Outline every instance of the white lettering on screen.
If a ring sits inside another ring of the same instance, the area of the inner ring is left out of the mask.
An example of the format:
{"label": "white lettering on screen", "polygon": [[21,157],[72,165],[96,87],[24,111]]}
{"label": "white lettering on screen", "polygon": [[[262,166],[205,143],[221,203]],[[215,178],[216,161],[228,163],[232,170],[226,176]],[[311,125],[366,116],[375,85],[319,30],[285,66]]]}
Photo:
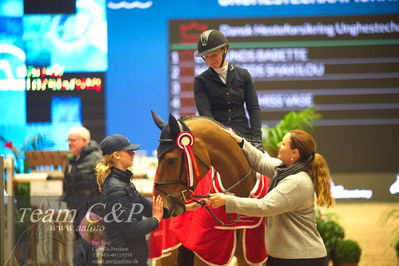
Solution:
{"label": "white lettering on screen", "polygon": [[267,37],[290,36],[326,36],[332,38],[336,37],[338,35],[345,35],[358,36],[362,34],[384,34],[399,33],[399,22],[391,21],[385,23],[377,22],[365,23],[357,22],[350,24],[338,21],[334,23],[328,24],[317,22],[310,23],[305,21],[303,24],[294,25],[289,23],[268,25],[262,24],[247,24],[239,26],[234,26],[227,24],[221,24],[218,29],[227,37]]}
{"label": "white lettering on screen", "polygon": [[268,109],[287,108],[285,107],[292,108],[298,107],[302,108],[306,108],[314,105],[313,94],[309,93],[269,93],[265,92],[258,92],[258,98],[261,109]]}
{"label": "white lettering on screen", "polygon": [[273,48],[271,49],[231,49],[227,56],[227,60],[234,62],[279,62],[304,61],[308,61],[308,48]]}
{"label": "white lettering on screen", "polygon": [[314,63],[309,62],[305,63],[294,63],[260,64],[235,64],[238,66],[246,69],[250,72],[251,76],[255,79],[262,78],[273,78],[277,77],[281,78],[288,77],[310,77],[323,76],[325,72],[325,68],[323,63]]}

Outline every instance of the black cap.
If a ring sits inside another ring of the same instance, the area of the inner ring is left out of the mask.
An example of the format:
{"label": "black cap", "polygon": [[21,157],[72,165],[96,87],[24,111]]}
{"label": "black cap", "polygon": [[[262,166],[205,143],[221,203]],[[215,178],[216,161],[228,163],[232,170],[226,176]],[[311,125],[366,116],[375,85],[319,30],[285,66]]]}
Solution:
{"label": "black cap", "polygon": [[120,150],[132,150],[132,151],[136,150],[141,147],[140,146],[140,145],[131,144],[130,142],[125,136],[117,134],[112,135],[108,136],[101,141],[100,146],[104,156]]}

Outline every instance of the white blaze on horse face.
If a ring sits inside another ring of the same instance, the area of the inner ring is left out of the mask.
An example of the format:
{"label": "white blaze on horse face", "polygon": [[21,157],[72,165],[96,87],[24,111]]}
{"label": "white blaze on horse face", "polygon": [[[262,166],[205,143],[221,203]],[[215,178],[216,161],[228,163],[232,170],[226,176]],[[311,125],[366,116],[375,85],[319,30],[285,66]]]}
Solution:
{"label": "white blaze on horse face", "polygon": [[185,211],[184,203],[181,198],[181,191],[185,189],[185,186],[178,181],[186,181],[182,175],[183,173],[185,177],[185,171],[181,171],[182,163],[181,158],[182,158],[180,149],[173,149],[165,154],[158,162],[158,171],[157,182],[161,183],[164,182],[174,182],[170,184],[164,184],[158,185],[157,193],[156,194],[160,195],[160,190],[162,190],[164,201],[164,207],[167,211],[165,217],[174,217],[178,215],[183,214]]}

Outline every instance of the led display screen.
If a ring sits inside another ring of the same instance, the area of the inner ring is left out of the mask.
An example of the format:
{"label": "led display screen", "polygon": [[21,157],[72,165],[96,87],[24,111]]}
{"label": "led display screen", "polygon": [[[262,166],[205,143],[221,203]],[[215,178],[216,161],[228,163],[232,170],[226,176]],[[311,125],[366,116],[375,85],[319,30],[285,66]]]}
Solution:
{"label": "led display screen", "polygon": [[104,73],[70,73],[42,75],[40,71],[40,77],[34,77],[38,74],[39,68],[34,68],[36,72],[29,68],[28,75],[26,82],[26,115],[28,123],[37,123],[46,122],[56,124],[65,123],[74,124],[82,124],[91,129],[92,133],[93,139],[101,139],[105,134],[105,111],[104,107],[105,103],[104,96]]}
{"label": "led display screen", "polygon": [[[218,29],[229,39],[229,49],[227,59],[230,63],[247,69],[252,76],[257,90],[261,112],[262,125],[266,127],[276,125],[288,111],[298,111],[313,105],[322,116],[315,131],[319,144],[320,151],[325,152],[331,166],[336,172],[381,171],[395,171],[397,167],[394,146],[382,148],[375,138],[382,129],[388,137],[397,142],[397,134],[399,127],[399,17],[395,15],[362,16],[311,17],[289,18],[258,18],[236,19],[194,20],[173,20],[169,22],[170,42],[170,108],[172,113],[179,116],[197,114],[193,96],[193,78],[208,68],[202,58],[194,56],[199,33],[207,29]],[[369,154],[359,154],[354,161],[352,153],[362,145],[367,145],[373,152],[391,154],[383,158],[375,158]],[[338,137],[340,142],[340,147],[336,146]],[[342,153],[335,150],[342,149]]]}
{"label": "led display screen", "polygon": [[24,14],[69,14],[76,13],[76,6],[75,4],[76,0],[24,0]]}
{"label": "led display screen", "polygon": [[23,17],[23,40],[25,45],[27,65],[42,66],[49,66],[57,64],[63,66],[65,72],[95,72],[106,71],[107,67],[107,34],[104,1],[98,0],[79,0],[77,3],[77,13],[73,15],[31,15]]}
{"label": "led display screen", "polygon": [[[105,123],[104,74],[108,67],[107,56],[107,27],[105,5],[105,0],[82,0],[45,3],[41,1],[1,0],[0,9],[0,92],[1,105],[0,109],[4,115],[0,116],[0,135],[4,140],[11,141],[17,146],[22,145],[31,135],[45,134],[57,144],[53,149],[67,150],[66,136],[70,127],[79,124],[86,126],[92,133],[93,139],[100,140],[105,136]],[[0,153],[7,151],[4,147],[0,147]]]}

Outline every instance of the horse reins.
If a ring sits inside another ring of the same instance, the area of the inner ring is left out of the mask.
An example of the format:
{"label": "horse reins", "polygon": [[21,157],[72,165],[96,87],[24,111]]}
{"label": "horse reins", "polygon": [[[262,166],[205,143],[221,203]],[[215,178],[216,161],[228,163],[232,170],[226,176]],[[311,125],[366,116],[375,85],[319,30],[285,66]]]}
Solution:
{"label": "horse reins", "polygon": [[[194,199],[197,198],[209,198],[210,196],[209,194],[205,195],[201,195],[193,194],[190,200],[199,204],[208,211],[211,215],[220,225],[225,226],[230,226],[235,224],[241,219],[240,214],[237,214],[237,216],[235,220],[233,221],[230,215],[228,213],[227,216],[231,223],[226,224],[215,215],[215,213],[202,201]],[[242,178],[237,182],[225,190],[224,193],[231,193],[230,190],[237,186],[247,178],[250,176],[251,170],[250,168],[249,171],[243,178]]]}

